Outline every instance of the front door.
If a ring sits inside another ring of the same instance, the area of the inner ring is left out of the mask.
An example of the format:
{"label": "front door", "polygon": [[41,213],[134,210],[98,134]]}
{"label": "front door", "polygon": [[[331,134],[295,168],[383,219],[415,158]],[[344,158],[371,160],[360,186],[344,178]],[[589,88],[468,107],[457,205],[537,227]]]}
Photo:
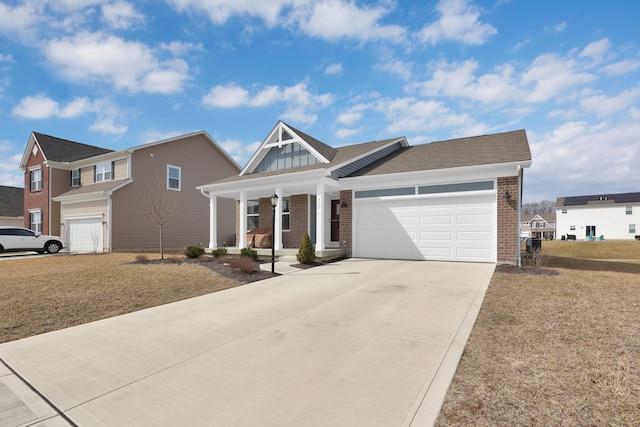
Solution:
{"label": "front door", "polygon": [[330,217],[331,233],[330,240],[333,242],[339,242],[339,224],[340,204],[340,200],[331,200],[331,219]]}
{"label": "front door", "polygon": [[596,235],[596,226],[594,225],[590,226],[586,226],[586,235],[589,236],[595,237]]}

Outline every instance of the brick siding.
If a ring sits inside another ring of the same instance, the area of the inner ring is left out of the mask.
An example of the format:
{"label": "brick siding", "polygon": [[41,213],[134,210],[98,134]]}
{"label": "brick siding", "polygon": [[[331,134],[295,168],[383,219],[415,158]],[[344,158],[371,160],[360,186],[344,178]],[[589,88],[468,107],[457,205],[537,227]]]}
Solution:
{"label": "brick siding", "polygon": [[[30,219],[29,210],[40,209],[42,213],[42,234],[50,234],[49,213],[49,169],[44,163],[44,158],[40,149],[38,149],[38,153],[34,157],[31,153],[25,169],[24,184],[24,226],[30,229]],[[42,190],[31,192],[30,168],[41,165],[42,175]]]}
{"label": "brick siding", "polygon": [[[497,260],[498,264],[517,264],[518,259],[519,226],[517,216],[518,208],[520,201],[520,191],[518,187],[518,176],[498,178],[497,199]],[[507,190],[512,197],[507,199],[501,197]]]}
{"label": "brick siding", "polygon": [[339,231],[340,247],[346,247],[346,256],[350,257],[352,253],[352,220],[353,216],[352,197],[352,190],[340,190],[340,201],[348,206],[340,208]]}

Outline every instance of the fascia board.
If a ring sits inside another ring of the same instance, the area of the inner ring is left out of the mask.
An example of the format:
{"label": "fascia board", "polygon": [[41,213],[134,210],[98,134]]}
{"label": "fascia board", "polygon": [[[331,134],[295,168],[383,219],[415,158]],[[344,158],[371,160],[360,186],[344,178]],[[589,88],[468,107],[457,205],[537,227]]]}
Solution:
{"label": "fascia board", "polygon": [[52,200],[63,204],[68,203],[78,203],[105,200],[109,197],[103,192],[97,192],[95,193],[88,193],[79,195],[61,196],[53,197]]}
{"label": "fascia board", "polygon": [[330,161],[318,152],[294,131],[288,126],[286,124],[282,123],[281,125],[288,130],[288,132],[296,136],[298,142],[300,143],[311,153],[318,159],[323,163],[330,163]]}
{"label": "fascia board", "polygon": [[249,170],[262,160],[264,156],[262,153],[263,149],[267,142],[277,130],[279,126],[283,122],[279,121],[275,125],[271,130],[250,159],[246,164],[239,174],[241,176],[245,175],[247,172]]}
{"label": "fascia board", "polygon": [[343,178],[339,180],[341,189],[353,189],[355,190],[373,188],[387,188],[405,185],[415,185],[416,182],[434,184],[446,183],[467,182],[481,180],[492,180],[504,176],[517,176],[518,166],[523,167],[523,163],[518,163],[512,163],[485,165],[443,169],[419,171],[377,175]]}
{"label": "fascia board", "polygon": [[285,187],[294,183],[297,185],[304,184],[311,184],[319,182],[326,174],[326,170],[322,169],[313,169],[315,170],[275,175],[273,176],[256,178],[217,184],[208,184],[195,187],[199,190],[213,195],[239,192],[250,190],[256,190],[280,187]]}

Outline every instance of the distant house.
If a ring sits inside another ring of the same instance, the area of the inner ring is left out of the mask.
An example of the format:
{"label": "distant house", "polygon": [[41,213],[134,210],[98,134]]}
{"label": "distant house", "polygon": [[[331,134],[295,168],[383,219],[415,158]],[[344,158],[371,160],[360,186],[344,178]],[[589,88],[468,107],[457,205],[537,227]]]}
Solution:
{"label": "distant house", "polygon": [[7,186],[0,186],[0,226],[23,226],[24,222],[23,208],[24,202],[24,192],[23,188]]}
{"label": "distant house", "polygon": [[[235,201],[237,208],[236,224],[239,249],[253,243],[251,230],[258,228],[273,235],[273,249],[282,253],[298,248],[304,233],[308,233],[319,257],[326,252],[340,251],[349,257],[515,263],[520,259],[518,224],[524,168],[531,166],[531,156],[525,131],[521,130],[410,146],[406,138],[399,137],[338,147],[328,145],[283,122],[278,122],[240,173],[228,178],[204,184],[198,187],[210,197],[212,206],[227,200]],[[216,239],[213,230],[209,247],[214,249]],[[212,230],[216,221],[215,212],[211,212]]]}
{"label": "distant house", "polygon": [[640,192],[633,193],[606,194],[566,197],[559,197],[556,202],[556,213],[557,223],[556,232],[557,236],[575,235],[577,239],[592,239],[601,237],[607,239],[634,239],[636,235],[640,235]]}
{"label": "distant house", "polygon": [[[209,242],[209,200],[194,187],[203,181],[214,180],[237,174],[239,166],[206,132],[200,131],[119,151],[115,151],[33,132],[28,141],[20,166],[25,173],[24,204],[24,225],[35,231],[64,237],[66,247],[75,252],[99,252],[115,250],[156,248],[159,244],[158,225],[148,218],[146,196],[153,186],[176,194],[179,204],[163,228],[163,244],[165,248],[177,248]],[[218,233],[221,239],[233,239],[235,207],[233,202],[222,202],[216,206],[219,218]]]}
{"label": "distant house", "polygon": [[538,239],[551,240],[555,239],[556,221],[556,214],[536,214],[534,215],[522,215],[521,220],[521,236],[524,237]]}

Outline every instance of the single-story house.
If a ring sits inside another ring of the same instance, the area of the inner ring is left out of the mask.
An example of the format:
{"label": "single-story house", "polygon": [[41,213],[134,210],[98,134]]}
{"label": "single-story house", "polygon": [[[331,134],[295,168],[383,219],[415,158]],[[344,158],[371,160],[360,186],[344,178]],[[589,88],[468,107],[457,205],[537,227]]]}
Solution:
{"label": "single-story house", "polygon": [[634,239],[636,235],[640,235],[640,191],[630,193],[604,194],[564,197],[559,197],[556,202],[556,212],[557,224],[556,233],[558,237],[572,235],[579,239],[612,239],[617,240]]}
{"label": "single-story house", "polygon": [[[209,249],[221,245],[216,231],[217,216],[214,208],[222,200],[234,199],[236,204],[237,247],[248,247],[247,232],[255,228],[275,229],[273,235],[274,251],[298,247],[305,232],[309,234],[319,257],[325,250],[340,249],[348,256],[370,258],[516,263],[520,260],[519,233],[523,170],[531,165],[531,156],[525,130],[464,138],[411,146],[405,136],[338,147],[332,147],[279,120],[239,174],[197,187],[211,199]],[[270,199],[275,193],[278,201],[273,209]]]}
{"label": "single-story house", "polygon": [[17,226],[22,227],[24,223],[23,207],[24,203],[24,192],[23,188],[8,186],[4,186],[0,185],[0,226]]}

